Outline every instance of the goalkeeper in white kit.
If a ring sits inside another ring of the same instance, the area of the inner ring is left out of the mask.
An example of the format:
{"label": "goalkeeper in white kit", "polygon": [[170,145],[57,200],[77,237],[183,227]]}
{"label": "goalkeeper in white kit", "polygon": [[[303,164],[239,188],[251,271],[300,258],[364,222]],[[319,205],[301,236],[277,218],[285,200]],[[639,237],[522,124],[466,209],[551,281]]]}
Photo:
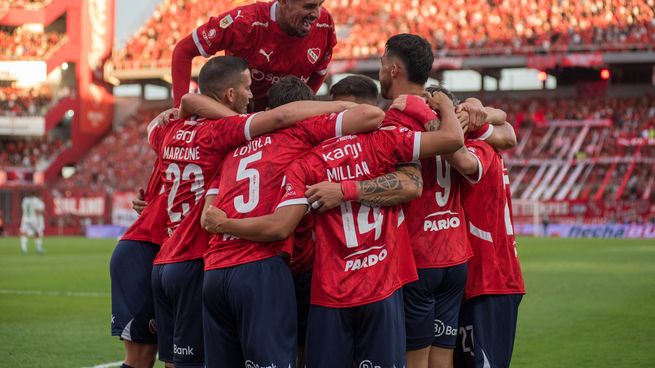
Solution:
{"label": "goalkeeper in white kit", "polygon": [[22,217],[20,229],[21,237],[21,249],[23,254],[27,254],[27,245],[29,237],[34,237],[37,253],[42,254],[45,252],[43,248],[44,219],[45,203],[35,194],[24,197],[22,201]]}

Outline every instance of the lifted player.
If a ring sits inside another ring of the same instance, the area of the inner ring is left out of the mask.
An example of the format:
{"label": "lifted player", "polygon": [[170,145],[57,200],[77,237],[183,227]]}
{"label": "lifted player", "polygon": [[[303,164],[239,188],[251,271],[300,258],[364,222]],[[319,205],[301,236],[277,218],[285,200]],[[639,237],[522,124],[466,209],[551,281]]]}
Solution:
{"label": "lifted player", "polygon": [[327,68],[332,56],[332,50],[337,42],[332,18],[327,10],[322,7],[323,0],[281,0],[270,2],[258,2],[233,9],[217,17],[213,17],[179,42],[175,47],[172,58],[173,93],[175,105],[179,105],[181,97],[188,92],[193,57],[200,56],[208,57],[223,49],[229,55],[242,57],[248,60],[253,83],[254,107],[255,111],[263,110],[268,105],[266,95],[268,88],[283,76],[294,75],[306,82],[315,93],[320,88],[327,73]]}

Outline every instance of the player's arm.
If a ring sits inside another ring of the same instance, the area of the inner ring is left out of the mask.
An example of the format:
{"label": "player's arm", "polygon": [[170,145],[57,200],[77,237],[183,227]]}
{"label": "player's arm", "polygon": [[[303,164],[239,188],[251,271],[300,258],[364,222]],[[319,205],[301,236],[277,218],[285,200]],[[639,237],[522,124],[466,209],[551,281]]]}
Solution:
{"label": "player's arm", "polygon": [[231,219],[221,210],[213,206],[209,206],[203,214],[206,220],[203,223],[205,230],[212,233],[221,233],[233,235],[243,239],[259,242],[269,242],[282,240],[290,236],[294,231],[302,219],[307,209],[307,205],[303,204],[301,205],[291,205],[278,208],[274,213],[268,215],[257,217],[238,219]]}
{"label": "player's arm", "polygon": [[486,142],[493,147],[499,150],[505,150],[513,148],[517,145],[517,138],[514,129],[510,123],[505,121],[501,124],[497,125],[494,124],[492,133],[484,140]]}
{"label": "player's arm", "polygon": [[321,213],[338,206],[344,201],[357,201],[372,206],[390,206],[408,202],[418,198],[422,195],[423,182],[419,164],[404,164],[398,166],[395,171],[370,180],[360,181],[346,181],[339,183],[325,181],[308,187],[306,193],[309,202]]}
{"label": "player's arm", "polygon": [[[483,106],[484,114],[476,113],[480,117],[485,117],[484,121],[490,124],[489,133],[485,133],[480,139],[482,139],[493,147],[500,150],[510,149],[516,146],[517,142],[517,138],[514,130],[510,123],[507,122],[507,115],[505,111],[488,106]],[[465,103],[459,106],[457,110],[458,118],[463,126],[469,126],[469,130],[479,130],[482,126],[477,124],[474,119],[480,120],[470,114],[483,105],[481,101],[475,98],[468,98]]]}
{"label": "player's arm", "polygon": [[444,156],[448,163],[461,174],[474,182],[479,181],[481,170],[480,164],[476,156],[474,155],[464,146],[454,153]]}
{"label": "player's arm", "polygon": [[251,137],[254,137],[269,133],[276,130],[293,126],[297,122],[314,116],[340,112],[354,106],[352,102],[336,101],[331,101],[327,102],[319,101],[296,101],[273,109],[258,113],[251,119],[249,131]]}
{"label": "player's arm", "polygon": [[178,42],[173,51],[172,58],[171,68],[173,84],[173,89],[174,105],[179,107],[182,96],[186,94],[189,90],[189,85],[191,80],[192,64],[193,58],[201,55],[201,54],[193,39],[192,34],[190,34]]}
{"label": "player's arm", "polygon": [[419,158],[425,158],[432,157],[437,155],[454,153],[459,150],[464,144],[463,133],[457,118],[455,114],[455,110],[451,101],[448,96],[441,92],[437,92],[433,95],[427,94],[427,100],[431,107],[439,111],[441,119],[439,129],[435,131],[424,132],[420,134]]}
{"label": "player's arm", "polygon": [[346,110],[343,115],[341,126],[341,133],[345,135],[350,134],[368,132],[379,128],[385,116],[384,111],[383,111],[377,107],[366,104],[360,104]]}
{"label": "player's arm", "polygon": [[218,119],[238,114],[234,111],[210,97],[201,94],[187,93],[182,97],[179,110],[179,117],[184,118],[189,117],[194,115],[210,119]]}

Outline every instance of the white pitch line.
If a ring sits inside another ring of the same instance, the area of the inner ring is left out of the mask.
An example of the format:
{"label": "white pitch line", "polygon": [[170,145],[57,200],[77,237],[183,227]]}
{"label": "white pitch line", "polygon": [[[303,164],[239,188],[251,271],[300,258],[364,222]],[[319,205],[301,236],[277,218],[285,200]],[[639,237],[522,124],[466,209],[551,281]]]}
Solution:
{"label": "white pitch line", "polygon": [[82,367],[85,368],[107,368],[121,366],[123,363],[123,361],[116,361],[118,362],[114,362],[97,365],[89,367]]}
{"label": "white pitch line", "polygon": [[52,291],[30,290],[0,289],[0,294],[9,295],[41,296],[57,296],[80,297],[110,297],[110,293],[92,292],[85,292],[63,291]]}

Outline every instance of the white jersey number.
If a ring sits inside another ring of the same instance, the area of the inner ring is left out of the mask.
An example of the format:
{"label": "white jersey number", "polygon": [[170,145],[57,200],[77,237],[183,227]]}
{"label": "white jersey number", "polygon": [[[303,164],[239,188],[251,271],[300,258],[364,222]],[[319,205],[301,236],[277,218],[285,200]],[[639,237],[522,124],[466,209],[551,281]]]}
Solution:
{"label": "white jersey number", "polygon": [[[358,212],[357,223],[355,221],[351,202],[346,202],[340,204],[343,227],[347,248],[354,248],[359,245],[357,237],[357,233],[362,234],[375,230],[375,241],[380,238],[382,231],[383,216],[379,206],[371,207],[363,204],[362,203]],[[372,209],[374,222],[372,223],[369,222],[369,215]]]}
{"label": "white jersey number", "polygon": [[166,170],[166,179],[173,182],[171,190],[168,196],[168,213],[170,221],[174,223],[181,221],[182,217],[187,215],[191,207],[188,203],[182,203],[182,212],[173,211],[174,202],[180,185],[180,180],[190,180],[192,175],[194,179],[190,187],[191,192],[195,194],[194,205],[198,203],[204,192],[204,178],[201,167],[195,164],[188,164],[182,172],[179,165],[175,163],[171,163]]}
{"label": "white jersey number", "polygon": [[259,201],[260,174],[257,169],[251,168],[247,168],[248,165],[262,158],[262,153],[261,151],[240,160],[236,178],[237,181],[244,180],[249,180],[248,200],[246,202],[244,194],[234,198],[234,206],[237,212],[242,213],[249,213],[258,205]]}
{"label": "white jersey number", "polygon": [[441,156],[436,156],[436,177],[438,185],[443,188],[443,192],[437,190],[435,194],[437,203],[441,208],[447,205],[450,194],[451,188],[451,173],[450,164],[446,161],[441,159]]}

